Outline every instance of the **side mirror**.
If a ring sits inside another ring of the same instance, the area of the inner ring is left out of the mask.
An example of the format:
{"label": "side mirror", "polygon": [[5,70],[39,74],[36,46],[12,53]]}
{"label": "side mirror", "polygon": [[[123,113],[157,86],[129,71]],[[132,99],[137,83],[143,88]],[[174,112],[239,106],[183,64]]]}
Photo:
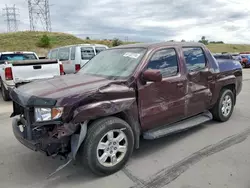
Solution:
{"label": "side mirror", "polygon": [[158,70],[149,69],[147,70],[142,74],[144,81],[160,82],[162,81],[162,75],[160,71]]}

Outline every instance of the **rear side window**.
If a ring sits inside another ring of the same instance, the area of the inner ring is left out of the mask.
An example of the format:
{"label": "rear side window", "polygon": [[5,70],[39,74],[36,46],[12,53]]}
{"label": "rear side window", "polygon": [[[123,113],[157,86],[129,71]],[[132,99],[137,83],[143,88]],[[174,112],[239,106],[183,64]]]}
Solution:
{"label": "rear side window", "polygon": [[60,48],[58,54],[58,59],[63,61],[64,60],[69,60],[70,48]]}
{"label": "rear side window", "polygon": [[81,50],[81,59],[84,60],[88,60],[95,56],[94,48],[92,47],[82,47]]}
{"label": "rear side window", "polygon": [[197,47],[183,47],[183,51],[186,63],[187,68],[189,72],[201,70],[205,68],[206,66],[206,60],[205,55],[202,49],[203,48]]}
{"label": "rear side window", "polygon": [[57,54],[58,56],[58,49],[54,49],[56,50],[51,50],[50,55],[50,59],[58,59]]}
{"label": "rear side window", "polygon": [[104,50],[106,50],[106,48],[104,47],[95,47],[96,53],[97,54]]}
{"label": "rear side window", "polygon": [[176,75],[178,72],[178,63],[176,51],[173,49],[162,49],[164,50],[160,50],[154,53],[150,60],[147,68],[150,69],[157,69],[161,71],[163,77],[167,77]]}
{"label": "rear side window", "polygon": [[2,54],[0,58],[0,60],[16,61],[21,60],[35,60],[38,58],[34,55],[36,54],[28,53],[18,53],[14,54],[12,53],[10,54]]}
{"label": "rear side window", "polygon": [[75,60],[75,55],[76,47],[72,47],[71,50],[71,60]]}

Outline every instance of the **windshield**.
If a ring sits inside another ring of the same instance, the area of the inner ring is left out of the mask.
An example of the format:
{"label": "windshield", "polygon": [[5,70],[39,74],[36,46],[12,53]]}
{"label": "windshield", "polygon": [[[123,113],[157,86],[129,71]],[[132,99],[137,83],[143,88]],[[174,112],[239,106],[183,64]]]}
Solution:
{"label": "windshield", "polygon": [[97,54],[101,52],[102,51],[106,50],[106,48],[104,47],[95,47],[96,53]]}
{"label": "windshield", "polygon": [[126,48],[122,49],[112,49],[103,51],[97,55],[86,64],[79,72],[81,74],[87,74],[104,77],[107,77],[111,79],[121,78],[125,78],[131,75],[141,60],[147,49],[143,48],[130,48],[124,49]]}
{"label": "windshield", "polygon": [[33,54],[28,54],[23,53],[21,54],[3,54],[0,56],[0,60],[16,61],[21,60],[35,60],[38,58]]}

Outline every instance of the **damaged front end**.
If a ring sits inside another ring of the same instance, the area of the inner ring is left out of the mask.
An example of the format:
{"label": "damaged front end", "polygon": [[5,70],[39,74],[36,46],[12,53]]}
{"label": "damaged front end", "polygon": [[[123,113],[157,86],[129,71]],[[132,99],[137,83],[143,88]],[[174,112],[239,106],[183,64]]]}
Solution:
{"label": "damaged front end", "polygon": [[[13,91],[11,91],[11,96],[13,100],[13,112],[11,117],[13,117],[12,124],[13,132],[18,141],[30,149],[36,151],[40,151],[44,153],[48,156],[57,157],[55,156],[60,156],[68,160],[67,164],[73,159],[75,159],[78,150],[86,135],[87,131],[87,121],[80,123],[65,123],[59,118],[55,120],[37,122],[35,118],[35,106],[39,106],[38,104],[34,104],[34,100],[30,96],[28,100],[25,96],[18,95]],[[52,107],[53,102],[44,101],[41,99],[35,101],[40,103],[40,105],[48,107]]]}
{"label": "damaged front end", "polygon": [[12,124],[14,133],[18,140],[32,150],[45,152],[49,156],[54,156],[58,155],[65,156],[71,152],[70,143],[70,136],[75,133],[80,133],[80,124],[67,123],[63,123],[63,122],[59,120],[55,120],[42,122],[35,122],[35,113],[33,107],[22,106],[17,103],[13,100],[13,107],[14,111],[11,117],[19,115],[19,117],[14,117]]}

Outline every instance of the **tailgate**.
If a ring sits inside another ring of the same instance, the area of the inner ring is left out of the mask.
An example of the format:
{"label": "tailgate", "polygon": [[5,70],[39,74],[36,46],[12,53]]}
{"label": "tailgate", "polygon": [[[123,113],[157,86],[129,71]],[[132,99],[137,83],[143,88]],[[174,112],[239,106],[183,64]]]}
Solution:
{"label": "tailgate", "polygon": [[12,64],[12,71],[15,84],[16,83],[29,82],[35,80],[51,78],[55,76],[59,76],[60,75],[60,71],[59,64],[57,60],[39,60],[35,61],[30,60],[28,61],[19,61],[9,63]]}

